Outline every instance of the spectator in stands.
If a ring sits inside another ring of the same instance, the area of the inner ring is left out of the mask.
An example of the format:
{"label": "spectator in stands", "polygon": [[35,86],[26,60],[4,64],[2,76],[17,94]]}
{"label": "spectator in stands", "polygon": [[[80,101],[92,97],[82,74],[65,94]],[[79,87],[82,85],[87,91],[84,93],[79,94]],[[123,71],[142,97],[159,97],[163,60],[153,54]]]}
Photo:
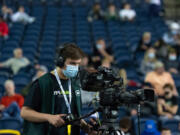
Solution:
{"label": "spectator in stands", "polygon": [[[33,78],[32,81],[34,81],[42,76],[48,72],[48,70],[45,66],[37,64],[36,66],[35,64],[36,74]],[[25,86],[21,91],[21,94],[25,97],[28,95],[30,87],[31,87],[32,83],[31,81],[30,83]]]}
{"label": "spectator in stands", "polygon": [[156,55],[158,59],[158,60],[165,61],[166,61],[166,60],[168,56],[168,52],[170,48],[170,46],[165,43],[161,38],[160,40],[156,41],[153,46],[156,50]]}
{"label": "spectator in stands", "polygon": [[105,14],[105,19],[108,20],[118,20],[118,13],[114,4],[110,4],[108,7],[108,9]]}
{"label": "spectator in stands", "polygon": [[155,66],[156,61],[157,63],[156,54],[156,50],[153,48],[149,48],[146,52],[144,56],[144,58],[141,64],[140,72],[145,75],[149,72],[153,71]]}
{"label": "spectator in stands", "polygon": [[173,46],[177,44],[178,40],[178,35],[180,32],[180,25],[178,23],[174,22],[172,22],[171,24],[170,22],[169,28],[169,32],[164,34],[163,37],[164,42],[168,44]]}
{"label": "spectator in stands", "polygon": [[96,43],[94,47],[94,56],[92,58],[92,62],[94,63],[94,67],[96,68],[102,64],[102,60],[105,59],[107,59],[108,62],[111,63],[115,60],[114,59],[112,55],[112,51],[110,47],[107,47],[104,39],[100,38],[97,40],[96,39]]}
{"label": "spectator in stands", "polygon": [[131,128],[132,124],[131,123],[131,119],[128,117],[125,117],[121,118],[119,122],[120,130],[124,132],[125,134],[126,135],[131,134],[129,132]]}
{"label": "spectator in stands", "polygon": [[157,128],[156,124],[154,120],[147,120],[145,124],[145,128],[143,132],[142,131],[141,135],[160,135],[160,133],[157,129]]}
{"label": "spectator in stands", "polygon": [[21,68],[28,66],[30,63],[30,62],[27,58],[23,56],[23,52],[21,48],[17,48],[12,52],[14,53],[14,57],[9,59],[2,63],[0,63],[0,67],[10,67],[13,72],[13,74],[17,74]]}
{"label": "spectator in stands", "polygon": [[168,128],[162,128],[161,131],[161,135],[171,135],[171,130]]}
{"label": "spectator in stands", "polygon": [[24,103],[24,99],[20,94],[16,94],[15,92],[15,88],[14,83],[12,80],[7,80],[5,83],[6,95],[2,97],[2,99],[0,101],[0,110],[2,113],[2,118],[9,117],[15,117],[20,119],[21,121],[20,114],[20,110],[22,107]]}
{"label": "spectator in stands", "polygon": [[[99,98],[99,93],[97,92],[92,92],[81,90],[81,93],[82,97],[81,95],[82,104],[86,104],[87,105],[93,101],[91,100],[97,99],[95,98]],[[82,59],[80,66],[81,69],[86,69],[82,71],[81,70],[80,75],[81,77],[79,78],[84,78],[84,75],[86,75],[86,72],[83,71],[88,71],[89,73],[93,72],[97,72],[96,71],[90,64],[89,66],[89,59],[87,55],[84,55],[84,57]]]}
{"label": "spectator in stands", "polygon": [[129,3],[125,3],[122,10],[119,11],[119,15],[120,19],[121,19],[125,21],[133,21],[135,19],[136,15],[136,14],[135,10],[131,9],[131,5]]}
{"label": "spectator in stands", "polygon": [[140,83],[137,82],[133,80],[129,80],[127,77],[127,73],[125,69],[120,69],[119,72],[119,76],[122,77],[123,81],[125,87],[140,87]]}
{"label": "spectator in stands", "polygon": [[36,74],[33,78],[32,81],[34,81],[42,76],[48,72],[48,71],[47,67],[42,65],[38,65],[38,67],[36,67]]}
{"label": "spectator in stands", "polygon": [[149,11],[150,16],[159,16],[160,15],[161,7],[161,0],[148,0],[146,1],[150,4]]}
{"label": "spectator in stands", "polygon": [[99,3],[95,3],[92,9],[88,14],[88,18],[87,18],[89,22],[93,22],[95,20],[99,20],[104,18],[104,11],[101,9],[101,5]]}
{"label": "spectator in stands", "polygon": [[179,63],[177,59],[177,55],[176,50],[172,49],[170,49],[168,56],[168,58],[165,62],[165,66],[166,70],[173,74],[178,74],[179,72],[178,71],[180,68],[180,67]]}
{"label": "spectator in stands", "polygon": [[158,61],[159,62],[156,62],[154,71],[148,73],[145,78],[145,82],[147,82],[151,83],[154,88],[155,92],[156,95],[160,96],[164,94],[163,86],[168,83],[172,85],[173,87],[173,93],[174,95],[178,95],[175,85],[174,81],[170,73],[165,71],[164,68],[164,64],[162,62]]}
{"label": "spectator in stands", "polygon": [[146,52],[144,51],[148,50],[148,47],[149,49],[152,45],[151,37],[151,33],[149,32],[144,32],[142,38],[139,43],[137,50],[137,52]]}
{"label": "spectator in stands", "polygon": [[172,118],[176,119],[180,119],[180,116],[176,116],[176,114],[178,110],[178,97],[173,95],[174,86],[170,84],[166,84],[163,86],[164,94],[158,98],[158,115],[161,117],[159,118],[163,120],[166,119],[172,119]]}
{"label": "spectator in stands", "polygon": [[20,6],[17,12],[12,14],[12,17],[11,15],[12,22],[20,22],[24,24],[30,24],[34,22],[35,20],[35,18],[28,15],[25,11],[24,7],[22,6]]}
{"label": "spectator in stands", "polygon": [[9,30],[7,23],[4,21],[2,16],[0,16],[0,37],[3,37],[1,38],[7,39],[8,38]]}
{"label": "spectator in stands", "polygon": [[11,23],[11,16],[13,13],[12,9],[7,7],[6,5],[3,5],[1,9],[1,12],[4,20],[9,23],[10,21]]}

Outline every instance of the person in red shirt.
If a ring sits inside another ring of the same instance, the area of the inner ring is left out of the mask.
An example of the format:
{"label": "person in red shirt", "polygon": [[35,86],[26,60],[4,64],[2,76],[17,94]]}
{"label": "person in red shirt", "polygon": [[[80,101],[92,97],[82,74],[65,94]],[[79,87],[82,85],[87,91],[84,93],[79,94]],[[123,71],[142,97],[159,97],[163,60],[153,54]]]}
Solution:
{"label": "person in red shirt", "polygon": [[24,103],[24,98],[20,94],[16,94],[15,92],[15,88],[14,83],[12,80],[7,80],[5,83],[5,87],[6,91],[5,92],[5,96],[2,97],[0,103],[0,112],[2,112],[2,117],[15,117],[20,118],[20,110],[22,107]]}
{"label": "person in red shirt", "polygon": [[0,16],[0,37],[2,37],[6,39],[8,38],[9,30],[7,23],[4,21],[2,16]]}

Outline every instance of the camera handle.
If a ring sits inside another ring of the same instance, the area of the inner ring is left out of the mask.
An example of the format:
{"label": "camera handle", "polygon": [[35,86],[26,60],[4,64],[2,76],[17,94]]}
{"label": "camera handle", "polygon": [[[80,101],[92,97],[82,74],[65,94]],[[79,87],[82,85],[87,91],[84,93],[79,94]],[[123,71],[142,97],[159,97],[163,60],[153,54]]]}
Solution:
{"label": "camera handle", "polygon": [[141,133],[140,122],[141,108],[141,105],[139,103],[137,106],[137,110],[138,122],[138,135],[142,134]]}

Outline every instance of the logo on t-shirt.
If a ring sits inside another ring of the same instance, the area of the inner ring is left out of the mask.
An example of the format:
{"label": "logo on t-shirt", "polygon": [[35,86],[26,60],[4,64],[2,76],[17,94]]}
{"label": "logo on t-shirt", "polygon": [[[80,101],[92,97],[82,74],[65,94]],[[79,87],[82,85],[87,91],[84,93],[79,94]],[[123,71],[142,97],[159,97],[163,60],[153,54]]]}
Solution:
{"label": "logo on t-shirt", "polygon": [[81,92],[80,94],[80,90],[75,90],[75,92],[76,96],[80,96]]}
{"label": "logo on t-shirt", "polygon": [[[62,91],[58,90],[55,90],[53,94],[56,95],[63,95]],[[68,95],[69,95],[69,91],[67,90],[65,90],[65,94]]]}

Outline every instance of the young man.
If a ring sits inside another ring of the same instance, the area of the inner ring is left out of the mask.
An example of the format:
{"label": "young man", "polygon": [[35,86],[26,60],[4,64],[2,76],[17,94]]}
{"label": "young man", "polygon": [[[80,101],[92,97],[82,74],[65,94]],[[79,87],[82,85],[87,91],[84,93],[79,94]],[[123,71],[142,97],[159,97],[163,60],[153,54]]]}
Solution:
{"label": "young man", "polygon": [[[80,134],[80,130],[79,126],[75,126],[73,125],[69,126],[65,125],[64,126],[65,122],[62,117],[68,114],[72,114],[75,116],[80,116],[81,106],[81,100],[80,85],[79,80],[77,76],[78,72],[78,67],[81,62],[82,56],[84,56],[82,50],[72,43],[66,45],[58,51],[58,57],[56,61],[56,68],[51,72],[46,74],[34,82],[33,83],[30,89],[30,92],[26,99],[24,106],[21,111],[21,115],[25,120],[23,135],[65,135],[71,131],[71,135],[76,135]],[[82,126],[82,121],[81,124]]]}

